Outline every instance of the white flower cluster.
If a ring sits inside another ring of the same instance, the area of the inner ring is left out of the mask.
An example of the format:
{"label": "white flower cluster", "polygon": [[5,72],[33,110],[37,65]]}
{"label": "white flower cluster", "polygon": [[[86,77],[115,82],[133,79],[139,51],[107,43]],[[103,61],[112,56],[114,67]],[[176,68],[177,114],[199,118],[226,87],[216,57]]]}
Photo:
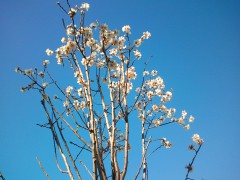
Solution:
{"label": "white flower cluster", "polygon": [[126,25],[122,27],[122,31],[127,33],[130,34],[131,32],[130,33],[131,27],[128,25]]}
{"label": "white flower cluster", "polygon": [[195,134],[192,136],[192,140],[197,144],[202,145],[204,142],[204,140],[200,138],[201,137],[197,134]]}
{"label": "white flower cluster", "polygon": [[166,140],[166,138],[162,138],[161,143],[161,144],[167,148],[171,148],[172,147],[172,143],[171,142]]}

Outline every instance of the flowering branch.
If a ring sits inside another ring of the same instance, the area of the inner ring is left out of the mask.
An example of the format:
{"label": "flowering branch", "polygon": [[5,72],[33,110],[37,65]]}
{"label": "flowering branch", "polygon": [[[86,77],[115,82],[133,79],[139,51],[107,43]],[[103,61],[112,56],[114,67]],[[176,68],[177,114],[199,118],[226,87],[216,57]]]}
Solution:
{"label": "flowering branch", "polygon": [[[129,161],[129,152],[131,149],[130,136],[132,131],[136,131],[128,121],[141,124],[141,155],[141,161],[135,177],[135,180],[142,171],[142,179],[146,180],[148,173],[147,160],[162,147],[168,148],[172,148],[172,143],[163,137],[156,137],[152,130],[160,128],[174,123],[178,124],[186,130],[190,130],[190,124],[194,122],[194,117],[183,110],[180,116],[177,115],[176,109],[172,107],[168,107],[167,103],[172,100],[172,89],[166,90],[164,81],[157,70],[148,71],[144,62],[144,69],[139,87],[134,87],[134,83],[138,76],[135,64],[141,62],[142,55],[139,48],[145,41],[151,37],[151,33],[146,31],[136,40],[131,41],[131,28],[128,24],[122,27],[122,31],[109,29],[108,24],[101,24],[97,21],[86,26],[85,17],[90,7],[89,3],[83,3],[79,6],[72,8],[68,0],[66,0],[66,7],[62,6],[58,1],[57,5],[65,12],[69,18],[70,23],[67,25],[63,19],[63,23],[66,34],[61,40],[62,45],[55,50],[46,49],[46,53],[49,57],[55,55],[56,62],[64,67],[64,71],[67,67],[73,75],[74,79],[64,79],[64,83],[70,83],[64,88],[61,87],[61,79],[57,81],[48,70],[50,60],[43,60],[43,70],[39,72],[38,68],[22,70],[19,66],[15,71],[29,78],[30,82],[27,86],[21,87],[21,91],[37,90],[42,99],[41,103],[47,118],[47,123],[37,125],[47,128],[51,131],[53,139],[55,160],[59,171],[68,175],[70,179],[82,179],[81,169],[86,170],[91,179],[109,179],[124,180],[128,171]],[[62,170],[58,162],[57,149],[60,154],[64,163],[66,170]],[[93,161],[83,163],[82,157],[86,156]],[[73,155],[74,149],[77,149],[77,155]],[[133,117],[137,117],[140,121],[134,121]],[[196,136],[194,141],[198,142],[199,140]],[[135,99],[131,98],[133,93],[135,95]],[[105,167],[111,167],[110,171]],[[151,150],[150,146],[156,148]],[[133,92],[133,88],[137,89]],[[123,155],[119,154],[123,151]]]}
{"label": "flowering branch", "polygon": [[190,172],[194,171],[193,170],[193,164],[202,146],[204,142],[203,139],[202,140],[198,134],[194,134],[192,138],[195,143],[198,144],[198,148],[196,150],[194,146],[195,145],[190,145],[189,148],[189,150],[191,150],[195,152],[195,154],[191,161],[188,165],[186,165],[187,172],[185,178],[185,180],[192,180],[192,179],[188,177]]}

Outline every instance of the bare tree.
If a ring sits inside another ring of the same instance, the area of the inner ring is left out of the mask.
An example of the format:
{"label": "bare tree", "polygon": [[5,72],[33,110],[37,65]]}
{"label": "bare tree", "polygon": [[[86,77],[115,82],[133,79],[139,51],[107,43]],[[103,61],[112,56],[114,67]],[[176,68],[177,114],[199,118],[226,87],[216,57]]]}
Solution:
{"label": "bare tree", "polygon": [[[61,40],[63,44],[54,51],[47,49],[46,52],[49,57],[55,55],[58,64],[66,69],[66,73],[73,73],[75,79],[63,79],[70,84],[63,88],[60,81],[49,70],[49,60],[44,60],[42,71],[37,68],[23,70],[17,66],[16,71],[24,75],[30,79],[30,83],[26,86],[21,88],[22,92],[32,89],[36,90],[42,97],[41,104],[46,115],[47,121],[45,124],[37,124],[41,127],[48,128],[52,134],[56,164],[60,172],[68,175],[70,180],[77,179],[87,179],[81,174],[80,168],[85,169],[91,179],[104,179],[124,180],[127,173],[129,157],[129,151],[132,147],[128,137],[135,131],[128,122],[141,123],[141,145],[142,155],[140,163],[136,171],[135,180],[141,175],[144,180],[148,178],[148,173],[147,159],[162,147],[171,148],[172,143],[163,137],[155,137],[151,130],[156,129],[176,123],[188,130],[190,125],[194,120],[194,116],[187,116],[187,111],[182,111],[181,115],[177,117],[175,108],[170,108],[165,104],[170,101],[172,97],[172,90],[166,90],[163,79],[159,76],[157,70],[147,71],[147,62],[141,62],[141,53],[138,48],[152,35],[148,31],[144,32],[139,39],[131,41],[131,27],[128,25],[122,27],[122,32],[109,29],[107,24],[101,24],[97,21],[87,25],[85,23],[85,17],[90,5],[84,2],[80,7],[76,6],[73,9],[68,1],[66,8],[59,3],[56,4],[67,14],[69,22],[68,26],[63,19],[63,24],[66,34]],[[196,152],[196,156],[204,141],[195,133],[193,139],[200,147]],[[142,63],[144,67],[142,74],[138,75],[134,65],[137,63]],[[195,158],[194,156],[193,161],[188,165],[186,179],[187,179]],[[50,179],[40,161],[37,159],[40,166],[46,176]],[[133,82],[139,85],[134,87]],[[136,82],[137,76],[141,78]],[[60,156],[63,163],[59,161]]]}

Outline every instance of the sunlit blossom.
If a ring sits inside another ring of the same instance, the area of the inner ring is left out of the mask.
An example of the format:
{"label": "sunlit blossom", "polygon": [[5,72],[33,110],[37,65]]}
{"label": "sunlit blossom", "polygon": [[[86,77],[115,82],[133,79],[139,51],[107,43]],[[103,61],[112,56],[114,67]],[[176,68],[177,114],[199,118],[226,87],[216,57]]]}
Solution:
{"label": "sunlit blossom", "polygon": [[151,74],[152,76],[156,76],[157,74],[157,70],[152,70]]}
{"label": "sunlit blossom", "polygon": [[142,55],[141,52],[136,49],[136,50],[133,51],[135,56],[138,58],[136,59],[140,59]]}
{"label": "sunlit blossom", "polygon": [[184,120],[185,119],[187,115],[187,113],[184,109],[182,112],[182,116]]}
{"label": "sunlit blossom", "polygon": [[159,111],[159,107],[156,105],[152,105],[152,107],[153,111],[158,112]]}
{"label": "sunlit blossom", "polygon": [[197,144],[202,145],[204,143],[203,138],[202,140],[198,134],[194,134],[192,137],[192,140]]}
{"label": "sunlit blossom", "polygon": [[145,33],[144,31],[142,38],[145,39],[149,39],[151,37],[151,33],[147,31]]}
{"label": "sunlit blossom", "polygon": [[122,31],[127,33],[130,34],[131,27],[128,25],[126,25],[122,27]]}
{"label": "sunlit blossom", "polygon": [[72,92],[73,88],[72,86],[68,86],[66,89],[66,93],[69,94]]}
{"label": "sunlit blossom", "polygon": [[160,120],[154,120],[153,119],[152,124],[154,124],[154,126],[160,126],[161,122],[160,124]]}
{"label": "sunlit blossom", "polygon": [[51,62],[48,60],[44,60],[43,62],[43,66],[45,66]]}
{"label": "sunlit blossom", "polygon": [[65,37],[64,36],[61,40],[62,43],[66,43],[67,41]]}
{"label": "sunlit blossom", "polygon": [[86,9],[88,12],[88,10],[90,7],[91,6],[87,3],[82,3],[81,7],[82,9]]}
{"label": "sunlit blossom", "polygon": [[184,126],[184,129],[189,130],[190,129],[190,125],[188,124]]}
{"label": "sunlit blossom", "polygon": [[42,85],[44,88],[48,86],[49,86],[49,84],[45,82],[43,83],[42,84]]}
{"label": "sunlit blossom", "polygon": [[194,122],[195,118],[191,115],[189,118],[189,122],[192,123]]}
{"label": "sunlit blossom", "polygon": [[50,56],[53,54],[53,51],[49,49],[46,49],[46,53],[49,57]]}
{"label": "sunlit blossom", "polygon": [[77,107],[79,106],[79,101],[78,100],[74,100],[73,103],[74,106]]}
{"label": "sunlit blossom", "polygon": [[81,96],[83,95],[83,90],[84,89],[80,88],[78,90],[78,95]]}
{"label": "sunlit blossom", "polygon": [[148,99],[151,100],[154,95],[153,91],[148,91],[147,94]]}
{"label": "sunlit blossom", "polygon": [[143,76],[149,75],[149,71],[144,71],[143,74]]}

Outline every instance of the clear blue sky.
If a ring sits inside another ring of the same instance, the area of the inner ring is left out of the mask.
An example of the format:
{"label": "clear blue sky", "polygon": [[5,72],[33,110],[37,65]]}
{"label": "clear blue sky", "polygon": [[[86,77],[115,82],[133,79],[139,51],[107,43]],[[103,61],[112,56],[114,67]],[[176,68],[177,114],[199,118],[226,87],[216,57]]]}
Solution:
{"label": "clear blue sky", "polygon": [[[112,28],[120,28],[128,23],[132,28],[132,36],[140,36],[142,32],[147,30],[152,33],[152,38],[142,46],[143,59],[153,56],[148,68],[156,68],[164,79],[167,87],[174,89],[172,104],[180,110],[185,109],[197,119],[190,132],[184,132],[181,128],[168,134],[174,138],[174,147],[171,151],[162,150],[159,155],[151,159],[150,179],[156,179],[157,175],[163,179],[170,180],[183,179],[185,172],[184,166],[191,159],[191,153],[186,149],[192,133],[197,132],[204,138],[205,143],[196,162],[193,178],[209,180],[235,180],[240,179],[240,168],[239,164],[240,158],[240,120],[239,116],[240,110],[240,80],[240,1],[236,0],[120,0],[90,0],[90,9],[88,15],[88,23],[97,19],[103,23],[107,23]],[[35,157],[39,157],[53,179],[66,179],[66,177],[60,176],[53,161],[53,153],[51,135],[46,129],[39,128],[35,124],[43,121],[45,117],[41,109],[38,96],[33,92],[22,94],[18,89],[28,81],[13,71],[16,66],[26,68],[39,66],[46,57],[45,52],[46,48],[54,49],[60,45],[60,39],[64,34],[61,19],[64,15],[53,0],[9,0],[0,2],[0,37],[1,60],[0,73],[1,91],[0,120],[0,169],[8,180],[28,180],[33,179],[40,180],[45,178],[36,162]],[[76,1],[70,1],[74,6]],[[81,1],[76,2],[80,5]]]}

